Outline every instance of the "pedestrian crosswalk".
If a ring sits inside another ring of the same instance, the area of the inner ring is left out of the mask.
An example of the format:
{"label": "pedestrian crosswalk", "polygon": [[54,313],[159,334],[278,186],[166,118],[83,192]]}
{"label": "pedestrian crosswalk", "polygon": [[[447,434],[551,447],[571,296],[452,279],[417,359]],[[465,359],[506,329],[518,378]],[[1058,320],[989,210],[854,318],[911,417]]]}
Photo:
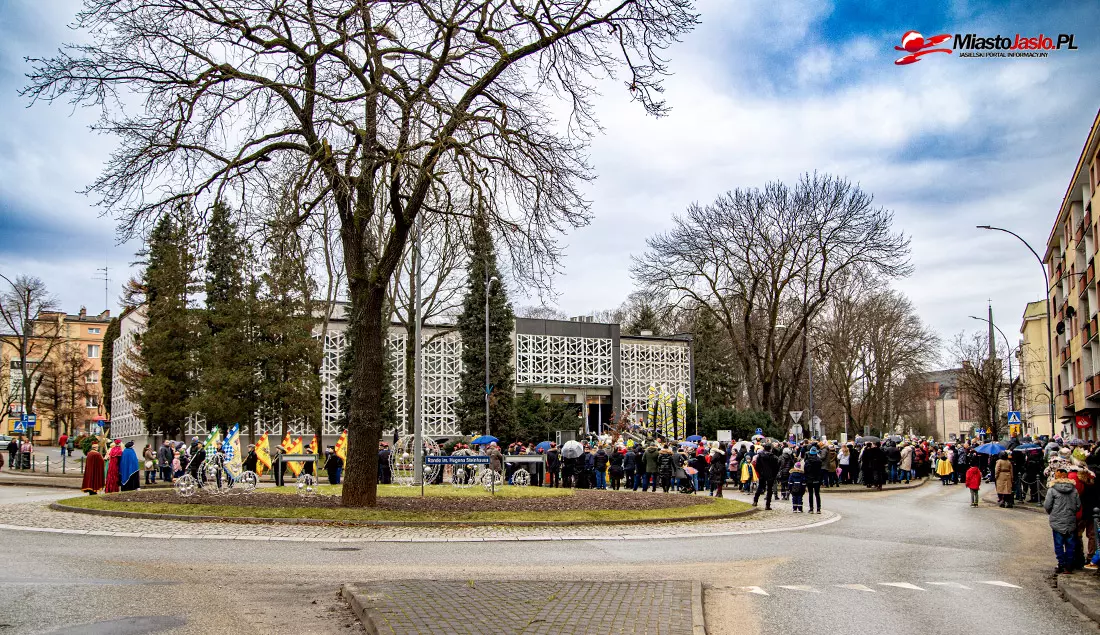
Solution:
{"label": "pedestrian crosswalk", "polygon": [[820,594],[838,589],[844,591],[855,591],[865,593],[875,593],[896,591],[915,592],[926,592],[939,590],[971,591],[981,588],[980,585],[1009,589],[1021,589],[1021,586],[1002,580],[975,580],[964,583],[953,581],[924,581],[916,583],[898,581],[880,582],[864,584],[834,584],[818,586],[801,584],[777,585],[773,587],[755,586],[747,586],[733,587],[735,592],[770,597],[775,595],[794,594]]}

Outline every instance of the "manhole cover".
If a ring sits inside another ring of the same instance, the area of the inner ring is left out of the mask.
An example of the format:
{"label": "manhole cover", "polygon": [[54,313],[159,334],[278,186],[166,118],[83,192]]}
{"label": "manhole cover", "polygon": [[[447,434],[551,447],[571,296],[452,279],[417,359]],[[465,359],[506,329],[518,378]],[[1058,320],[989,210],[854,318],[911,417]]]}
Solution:
{"label": "manhole cover", "polygon": [[358,551],[362,550],[360,548],[350,547],[326,547],[320,549],[323,551],[350,552]]}

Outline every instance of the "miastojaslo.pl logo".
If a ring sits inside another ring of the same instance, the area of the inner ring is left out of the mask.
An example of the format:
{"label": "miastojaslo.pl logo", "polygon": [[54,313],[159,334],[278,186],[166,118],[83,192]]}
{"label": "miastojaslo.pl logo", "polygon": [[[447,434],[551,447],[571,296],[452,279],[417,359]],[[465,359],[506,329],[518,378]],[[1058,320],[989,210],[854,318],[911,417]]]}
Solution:
{"label": "miastojaslo.pl logo", "polygon": [[[910,30],[902,36],[901,46],[894,46],[895,50],[906,52],[904,56],[895,60],[895,65],[907,65],[920,61],[923,56],[932,53],[956,53],[959,58],[1028,58],[1047,57],[1050,51],[1077,50],[1078,48],[1074,43],[1074,34],[1059,34],[1055,37],[1040,33],[1036,36],[1029,36],[1018,33],[1013,36],[982,36],[975,33],[963,34],[941,34],[925,38],[920,32]],[[950,40],[951,46],[938,47]]]}

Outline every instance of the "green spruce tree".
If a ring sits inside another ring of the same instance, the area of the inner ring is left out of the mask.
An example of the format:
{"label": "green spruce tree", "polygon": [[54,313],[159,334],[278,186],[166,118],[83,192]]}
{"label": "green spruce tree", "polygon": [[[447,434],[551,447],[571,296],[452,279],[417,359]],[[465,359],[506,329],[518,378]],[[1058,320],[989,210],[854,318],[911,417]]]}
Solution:
{"label": "green spruce tree", "polygon": [[693,311],[691,325],[693,336],[693,358],[695,370],[695,397],[701,406],[711,406],[734,407],[737,402],[737,392],[740,387],[736,363],[728,337],[713,315],[704,308],[697,308]]}
{"label": "green spruce tree", "polygon": [[316,429],[320,424],[320,379],[315,370],[320,364],[321,344],[312,334],[314,319],[311,300],[302,290],[302,279],[308,279],[308,264],[292,254],[301,254],[299,238],[290,223],[276,222],[269,229],[267,268],[263,275],[263,292],[259,301],[255,317],[257,340],[257,366],[260,378],[257,393],[261,408],[277,422],[279,436],[285,435],[289,424],[297,418],[305,419],[308,429]]}
{"label": "green spruce tree", "polygon": [[120,322],[118,317],[112,319],[105,331],[103,343],[101,364],[102,370],[100,380],[104,410],[108,418],[110,417],[113,391],[114,347],[115,340],[120,336]]}
{"label": "green spruce tree", "polygon": [[213,206],[207,231],[205,279],[206,308],[203,312],[197,355],[201,369],[198,389],[192,402],[192,409],[205,415],[208,426],[217,426],[224,431],[237,422],[253,438],[252,422],[255,405],[255,353],[252,335],[252,293],[244,275],[248,266],[247,247],[233,220],[230,208],[220,199]]}
{"label": "green spruce tree", "polygon": [[176,437],[181,433],[183,424],[191,413],[189,405],[195,386],[195,326],[189,298],[194,289],[193,275],[195,259],[190,247],[191,240],[186,231],[187,222],[179,222],[165,214],[150,233],[146,255],[148,259],[143,278],[147,306],[146,329],[139,337],[141,374],[137,394],[137,402],[149,433]]}
{"label": "green spruce tree", "polygon": [[472,434],[485,432],[485,323],[486,281],[492,278],[498,278],[490,284],[488,296],[490,410],[489,431],[511,431],[515,428],[513,350],[511,335],[514,324],[514,314],[499,276],[493,242],[487,223],[479,218],[474,222],[468,247],[469,258],[467,291],[457,323],[463,344],[463,369],[456,409],[461,431]]}

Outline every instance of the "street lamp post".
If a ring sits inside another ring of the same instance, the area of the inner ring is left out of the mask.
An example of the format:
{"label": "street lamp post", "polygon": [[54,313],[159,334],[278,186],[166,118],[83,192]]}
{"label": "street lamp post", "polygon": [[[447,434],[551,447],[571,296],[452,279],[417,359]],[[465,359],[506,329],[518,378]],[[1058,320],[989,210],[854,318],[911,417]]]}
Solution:
{"label": "street lamp post", "polygon": [[1014,393],[1012,388],[1013,382],[1012,353],[1013,349],[1009,340],[1005,333],[991,321],[985,318],[974,316],[968,316],[973,319],[986,322],[992,326],[1005,339],[1008,350],[1009,401],[1011,410],[1015,411]]}
{"label": "street lamp post", "polygon": [[489,300],[492,283],[498,281],[498,278],[494,276],[490,277],[487,269],[486,273],[485,294],[485,346],[484,351],[485,373],[484,394],[485,392],[485,435],[490,435],[490,396],[491,390],[489,370]]}
{"label": "street lamp post", "polygon": [[423,439],[423,372],[422,327],[423,323],[422,308],[422,229],[421,214],[417,214],[415,221],[416,225],[416,237],[414,245],[415,291],[414,312],[415,310],[414,346],[414,485],[423,485],[423,452],[424,448]]}
{"label": "street lamp post", "polygon": [[1046,266],[1043,260],[1025,239],[1014,232],[1003,228],[980,224],[977,228],[986,230],[999,231],[1010,234],[1026,246],[1040,264],[1044,280],[1044,303],[1046,315],[1048,337],[1047,341],[1048,363],[1048,370],[1049,413],[1051,429],[1051,437],[1055,436],[1054,378],[1054,371],[1052,351],[1053,345],[1053,332],[1052,317],[1050,305],[1050,281]]}

